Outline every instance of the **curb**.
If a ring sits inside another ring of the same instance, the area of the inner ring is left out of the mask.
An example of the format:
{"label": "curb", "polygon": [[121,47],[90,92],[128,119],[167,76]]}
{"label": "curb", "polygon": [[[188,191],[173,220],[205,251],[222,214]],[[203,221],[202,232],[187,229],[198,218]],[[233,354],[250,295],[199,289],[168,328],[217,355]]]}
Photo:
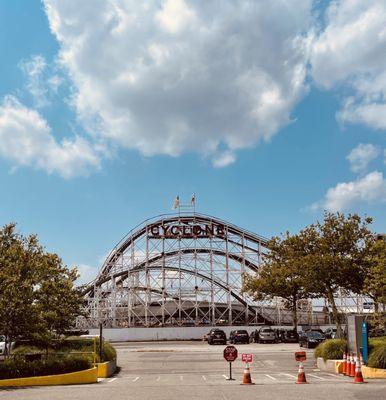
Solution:
{"label": "curb", "polygon": [[33,386],[63,385],[64,385],[97,383],[98,377],[98,369],[99,368],[95,367],[90,369],[64,374],[53,375],[32,377],[28,377],[12,379],[6,379],[0,380],[0,387],[10,387]]}
{"label": "curb", "polygon": [[116,360],[111,361],[102,363],[98,363],[97,366],[98,374],[98,378],[107,378],[111,376],[115,373],[117,367],[117,363]]}

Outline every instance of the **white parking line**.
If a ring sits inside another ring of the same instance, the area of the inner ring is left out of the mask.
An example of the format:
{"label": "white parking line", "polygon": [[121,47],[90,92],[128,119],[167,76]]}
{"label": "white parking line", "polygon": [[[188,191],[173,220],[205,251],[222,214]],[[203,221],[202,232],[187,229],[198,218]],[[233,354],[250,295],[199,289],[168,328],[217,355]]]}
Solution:
{"label": "white parking line", "polygon": [[116,380],[118,378],[113,378],[109,380],[108,379],[108,383],[110,383]]}
{"label": "white parking line", "polygon": [[270,375],[266,374],[264,375],[271,379],[276,381],[277,379]]}
{"label": "white parking line", "polygon": [[314,378],[316,378],[320,380],[327,380],[325,378],[317,376],[318,375],[310,374],[310,373],[306,375],[313,377]]}
{"label": "white parking line", "polygon": [[132,382],[137,382],[135,381],[139,380],[139,377],[135,377],[137,378],[134,378]]}
{"label": "white parking line", "polygon": [[205,376],[202,376],[203,380],[206,381],[207,380]]}
{"label": "white parking line", "polygon": [[156,381],[160,381],[161,377],[159,375],[156,380]]}
{"label": "white parking line", "polygon": [[221,375],[226,379],[227,379],[229,378],[225,375]]}
{"label": "white parking line", "polygon": [[183,381],[183,376],[180,376],[180,380]]}
{"label": "white parking line", "polygon": [[280,373],[280,375],[282,375],[290,377],[295,379],[298,378],[294,375],[289,374],[285,373]]}

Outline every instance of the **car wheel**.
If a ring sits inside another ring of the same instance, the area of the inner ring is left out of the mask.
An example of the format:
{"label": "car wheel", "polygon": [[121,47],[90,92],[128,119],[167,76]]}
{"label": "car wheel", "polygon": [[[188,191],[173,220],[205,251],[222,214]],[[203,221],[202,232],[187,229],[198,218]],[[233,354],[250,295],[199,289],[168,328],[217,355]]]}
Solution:
{"label": "car wheel", "polygon": [[301,342],[299,342],[299,347],[303,347],[303,343]]}

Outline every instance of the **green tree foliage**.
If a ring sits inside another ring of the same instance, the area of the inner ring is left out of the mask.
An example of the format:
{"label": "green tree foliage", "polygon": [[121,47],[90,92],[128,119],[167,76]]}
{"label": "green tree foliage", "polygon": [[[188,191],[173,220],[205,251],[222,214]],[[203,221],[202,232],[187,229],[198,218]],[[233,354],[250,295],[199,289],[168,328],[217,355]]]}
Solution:
{"label": "green tree foliage", "polygon": [[282,297],[285,301],[285,307],[292,311],[294,329],[297,330],[297,304],[299,300],[311,298],[311,292],[306,288],[303,261],[308,252],[307,243],[302,235],[291,235],[287,232],[283,238],[273,237],[268,243],[269,253],[265,256],[260,269],[256,276],[245,276],[245,281],[243,286],[243,290],[251,295],[256,300],[265,298]]}
{"label": "green tree foliage", "polygon": [[364,282],[363,293],[374,301],[374,319],[373,323],[374,327],[383,325],[386,329],[385,307],[386,301],[386,241],[383,239],[378,239],[374,238],[374,241],[369,245],[368,260],[368,267]]}
{"label": "green tree foliage", "polygon": [[76,317],[80,312],[82,301],[81,292],[72,285],[77,277],[76,269],[70,270],[63,266],[60,258],[54,254],[47,253],[39,243],[35,234],[25,237],[16,232],[16,225],[12,223],[5,226],[0,230],[0,332],[7,336],[8,340],[12,341],[19,336],[38,335],[49,337],[71,327]]}
{"label": "green tree foliage", "polygon": [[323,223],[318,222],[306,228],[303,232],[303,236],[308,243],[309,251],[304,261],[308,285],[312,285],[312,290],[315,296],[325,298],[332,309],[333,319],[337,326],[338,336],[341,332],[341,328],[335,298],[339,290],[360,294],[362,291],[368,265],[367,261],[370,244],[374,236],[367,226],[372,222],[371,218],[361,219],[357,214],[349,214],[346,218],[345,214],[325,212]]}

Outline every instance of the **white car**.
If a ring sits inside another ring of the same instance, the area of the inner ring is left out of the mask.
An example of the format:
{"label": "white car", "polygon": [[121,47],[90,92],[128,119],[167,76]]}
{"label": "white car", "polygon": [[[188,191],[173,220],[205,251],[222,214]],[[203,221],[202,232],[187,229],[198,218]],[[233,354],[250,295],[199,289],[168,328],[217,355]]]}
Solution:
{"label": "white car", "polygon": [[[6,346],[5,339],[6,339],[4,335],[0,335],[0,358],[4,358],[4,357],[6,354],[6,349],[5,344]],[[9,342],[8,344],[8,349],[9,351],[9,346],[11,346],[11,350],[13,348],[15,343],[13,342],[9,345]]]}

